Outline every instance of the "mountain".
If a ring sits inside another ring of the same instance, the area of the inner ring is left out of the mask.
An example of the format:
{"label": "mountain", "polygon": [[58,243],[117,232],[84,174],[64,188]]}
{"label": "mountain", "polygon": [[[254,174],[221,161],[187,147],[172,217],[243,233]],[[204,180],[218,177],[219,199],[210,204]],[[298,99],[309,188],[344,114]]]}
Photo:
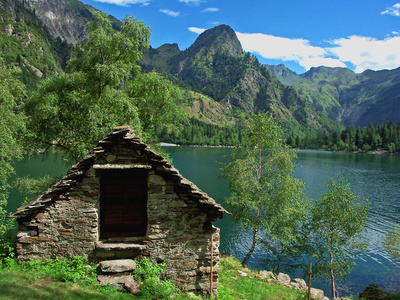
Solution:
{"label": "mountain", "polygon": [[30,89],[34,88],[40,79],[44,78],[48,75],[60,72],[60,66],[69,58],[68,54],[70,50],[67,44],[53,38],[37,16],[20,2],[16,0],[2,0],[0,3],[0,48],[1,50],[0,55],[6,64],[12,64],[21,68],[20,78]]}
{"label": "mountain", "polygon": [[304,74],[293,76],[292,72],[284,67],[280,66],[266,66],[267,69],[274,73],[282,83],[293,88],[316,109],[328,115],[331,119],[339,122],[346,127],[348,125],[365,127],[372,121],[374,125],[383,124],[390,120],[396,122],[400,121],[400,68],[393,70],[372,71],[368,70],[360,74],[357,74],[346,68],[336,68],[324,67],[312,68]]}
{"label": "mountain", "polygon": [[221,25],[204,31],[186,51],[180,51],[177,44],[167,44],[155,49],[153,48],[145,52],[141,63],[144,69],[148,70],[155,69],[166,74],[180,86],[206,95],[223,106],[227,113],[233,111],[237,118],[242,118],[258,111],[269,111],[291,130],[303,135],[309,131],[316,131],[322,128],[329,131],[337,127],[335,123],[321,113],[316,110],[291,87],[286,87],[254,57],[244,52],[235,32],[228,25]]}
{"label": "mountain", "polygon": [[[93,12],[98,10],[77,0],[24,0],[25,6],[29,8],[37,15],[53,37],[58,38],[70,44],[74,44],[86,40],[88,36],[86,29],[86,24],[94,19]],[[109,15],[115,29],[119,29],[121,22]]]}
{"label": "mountain", "polygon": [[[11,64],[21,69],[20,78],[25,84],[29,91],[35,89],[39,81],[49,75],[61,73],[65,68],[67,62],[70,58],[73,45],[84,40],[88,37],[85,27],[87,22],[93,20],[93,13],[96,9],[77,0],[0,0],[0,55],[6,64]],[[115,30],[120,28],[121,22],[113,17],[109,16]]]}
{"label": "mountain", "polygon": [[280,65],[264,65],[268,70],[276,76],[278,80],[282,82],[285,85],[290,85],[297,81],[301,80],[301,76],[296,73],[292,71],[282,64],[278,64]]}

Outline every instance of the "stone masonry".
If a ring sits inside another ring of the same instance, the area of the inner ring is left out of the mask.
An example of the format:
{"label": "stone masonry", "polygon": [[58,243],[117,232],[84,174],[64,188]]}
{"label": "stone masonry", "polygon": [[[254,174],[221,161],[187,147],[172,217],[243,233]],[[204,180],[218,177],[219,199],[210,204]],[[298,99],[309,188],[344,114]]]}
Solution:
{"label": "stone masonry", "polygon": [[[218,278],[220,231],[210,223],[229,213],[191,182],[181,176],[177,170],[161,156],[154,152],[135,135],[131,127],[124,126],[116,128],[95,147],[93,151],[77,164],[56,184],[29,204],[19,208],[13,216],[18,220],[17,251],[19,260],[24,261],[30,259],[67,259],[77,256],[83,256],[97,261],[148,257],[155,263],[165,262],[167,267],[165,275],[183,290],[201,292],[205,294],[210,292],[211,258],[213,256],[213,295],[217,292]],[[100,239],[100,213],[101,175],[104,170],[123,170],[125,169],[140,169],[147,170],[147,224],[145,236],[136,237],[113,237]]]}

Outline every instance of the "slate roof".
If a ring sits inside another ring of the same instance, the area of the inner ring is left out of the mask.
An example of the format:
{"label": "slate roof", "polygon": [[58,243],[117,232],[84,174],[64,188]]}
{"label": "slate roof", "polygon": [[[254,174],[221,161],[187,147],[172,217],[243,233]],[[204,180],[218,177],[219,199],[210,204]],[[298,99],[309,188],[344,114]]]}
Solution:
{"label": "slate roof", "polygon": [[[200,208],[208,214],[212,219],[221,218],[223,214],[230,214],[219,204],[212,198],[202,191],[193,183],[185,178],[163,157],[154,151],[137,136],[135,134],[131,126],[121,126],[116,128],[102,140],[98,144],[92,151],[79,162],[72,167],[62,179],[45,192],[26,205],[19,207],[15,213],[10,217],[15,218],[24,218],[29,216],[38,212],[43,208],[55,202],[59,199],[62,199],[64,195],[68,195],[68,191],[81,181],[86,171],[95,164],[95,160],[112,144],[117,143],[122,140],[128,142],[127,147],[132,147],[135,149],[140,149],[147,157],[147,163],[154,169],[169,177],[175,183],[182,187],[186,192],[197,200]],[[103,165],[106,166],[113,168],[113,164]],[[116,166],[123,168],[123,164]]]}

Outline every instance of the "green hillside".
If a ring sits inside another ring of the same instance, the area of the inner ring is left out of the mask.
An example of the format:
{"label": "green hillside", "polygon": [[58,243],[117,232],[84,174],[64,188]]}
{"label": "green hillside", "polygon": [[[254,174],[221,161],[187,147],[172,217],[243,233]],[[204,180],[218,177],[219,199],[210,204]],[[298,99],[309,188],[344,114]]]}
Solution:
{"label": "green hillside", "polygon": [[304,74],[297,75],[294,81],[292,72],[283,66],[267,66],[267,68],[273,72],[282,83],[293,88],[316,109],[329,116],[332,120],[340,122],[343,126],[357,126],[366,127],[371,121],[375,126],[386,123],[389,120],[396,122],[400,121],[400,99],[399,95],[400,87],[400,69],[376,71],[367,70],[360,74],[357,74],[346,68],[334,68],[324,67],[312,68]]}

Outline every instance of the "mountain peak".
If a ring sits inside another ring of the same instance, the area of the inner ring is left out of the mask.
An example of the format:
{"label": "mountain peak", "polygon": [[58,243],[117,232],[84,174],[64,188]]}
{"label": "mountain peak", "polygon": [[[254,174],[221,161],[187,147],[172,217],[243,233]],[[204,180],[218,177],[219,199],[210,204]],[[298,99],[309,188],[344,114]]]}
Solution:
{"label": "mountain peak", "polygon": [[230,26],[226,25],[220,25],[213,28],[209,29],[205,31],[198,37],[193,45],[187,50],[189,55],[199,52],[201,49],[206,48],[213,53],[223,53],[228,54],[232,56],[238,56],[243,54],[243,50],[235,32]]}

